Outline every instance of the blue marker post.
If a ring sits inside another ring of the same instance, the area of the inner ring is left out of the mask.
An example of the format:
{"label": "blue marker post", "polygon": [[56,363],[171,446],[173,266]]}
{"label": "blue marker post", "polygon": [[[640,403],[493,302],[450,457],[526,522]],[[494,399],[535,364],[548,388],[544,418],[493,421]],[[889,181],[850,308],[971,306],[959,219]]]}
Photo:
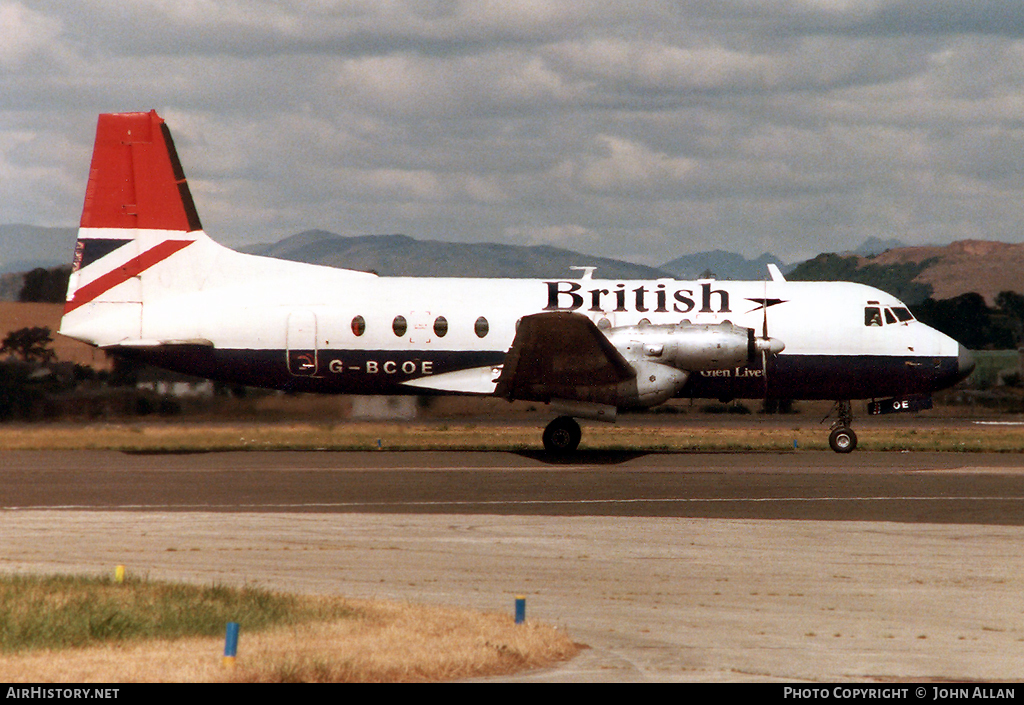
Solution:
{"label": "blue marker post", "polygon": [[519,625],[525,623],[526,600],[524,596],[517,596],[515,599],[515,624]]}
{"label": "blue marker post", "polygon": [[234,668],[236,659],[239,633],[239,625],[236,621],[227,623],[225,649],[222,664],[224,668]]}

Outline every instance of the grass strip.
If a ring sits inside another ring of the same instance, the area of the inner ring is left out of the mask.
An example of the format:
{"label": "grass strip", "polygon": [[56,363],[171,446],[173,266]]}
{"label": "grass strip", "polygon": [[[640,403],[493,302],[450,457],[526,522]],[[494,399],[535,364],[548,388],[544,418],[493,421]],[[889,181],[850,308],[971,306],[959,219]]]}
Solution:
{"label": "grass strip", "polygon": [[[493,451],[516,452],[541,450],[540,425],[450,424],[362,422],[330,424],[296,423],[164,423],[0,426],[0,450],[104,450],[154,452],[203,452],[253,450],[408,451]],[[828,427],[813,423],[794,423],[791,427],[759,426],[755,420],[749,426],[711,427],[698,425],[596,425],[585,428],[581,450],[667,451],[671,452],[828,450]],[[1024,434],[1019,426],[985,426],[965,424],[916,429],[898,425],[857,428],[860,450],[1024,452]]]}
{"label": "grass strip", "polygon": [[[351,600],[339,597],[287,595],[250,587],[200,586],[130,579],[121,585],[106,577],[10,575],[0,577],[0,682],[426,682],[509,674],[570,659],[581,649],[563,631],[541,623],[514,624],[511,615],[381,601]],[[239,621],[241,634],[237,667],[228,670],[220,664],[226,622]]]}
{"label": "grass strip", "polygon": [[175,639],[190,636],[213,636],[224,633],[226,622],[235,621],[246,631],[262,631],[276,626],[345,618],[352,613],[337,605],[312,604],[297,597],[252,587],[203,586],[149,581],[128,577],[123,584],[104,577],[72,576],[7,575],[0,577],[0,652],[10,653],[34,649],[59,649],[87,646],[103,642],[148,639]]}

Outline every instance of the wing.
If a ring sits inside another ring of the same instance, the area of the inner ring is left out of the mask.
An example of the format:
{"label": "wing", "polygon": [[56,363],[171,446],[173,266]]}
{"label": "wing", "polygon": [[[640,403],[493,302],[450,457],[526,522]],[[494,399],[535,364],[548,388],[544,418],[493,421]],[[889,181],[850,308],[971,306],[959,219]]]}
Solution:
{"label": "wing", "polygon": [[590,319],[580,314],[565,312],[546,312],[523,317],[518,326],[515,338],[507,355],[494,393],[510,400],[519,399],[545,402],[555,399],[601,402],[606,403],[621,385],[636,379],[636,371],[614,347]]}

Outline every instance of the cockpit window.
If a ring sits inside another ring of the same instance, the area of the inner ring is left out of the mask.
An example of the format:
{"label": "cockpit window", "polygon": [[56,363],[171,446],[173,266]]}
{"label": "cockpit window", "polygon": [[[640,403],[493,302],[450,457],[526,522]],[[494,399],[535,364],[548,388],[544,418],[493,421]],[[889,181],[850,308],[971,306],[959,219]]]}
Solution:
{"label": "cockpit window", "polygon": [[892,311],[888,307],[885,310],[885,318],[887,324],[896,324],[896,318]]}
{"label": "cockpit window", "polygon": [[869,306],[865,308],[865,326],[882,326],[881,312],[879,308]]}
{"label": "cockpit window", "polygon": [[893,310],[900,322],[905,322],[910,321],[915,319],[908,309],[904,307],[895,307],[891,310]]}

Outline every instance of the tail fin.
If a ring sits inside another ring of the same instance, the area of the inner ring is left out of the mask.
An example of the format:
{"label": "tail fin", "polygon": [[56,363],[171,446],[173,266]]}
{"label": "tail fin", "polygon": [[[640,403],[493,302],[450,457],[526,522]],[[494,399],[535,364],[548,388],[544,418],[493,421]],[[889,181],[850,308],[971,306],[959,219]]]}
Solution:
{"label": "tail fin", "polygon": [[119,302],[141,302],[141,287],[129,284],[144,271],[199,239],[202,227],[168,128],[154,110],[148,113],[103,114],[99,118],[95,144],[65,309],[65,314],[98,299]]}
{"label": "tail fin", "polygon": [[313,282],[337,282],[339,277],[361,279],[376,275],[238,253],[214,242],[204,233],[167,126],[154,110],[148,113],[103,114],[99,118],[95,146],[60,334],[97,346],[137,348],[164,344],[211,343],[202,334],[218,328],[202,328],[199,319],[228,300],[242,306],[271,290],[269,283],[276,281],[305,307],[319,289]]}
{"label": "tail fin", "polygon": [[169,129],[155,111],[144,113],[102,114],[99,118],[95,145],[81,222],[82,229],[148,229],[190,232],[202,229]]}
{"label": "tail fin", "polygon": [[[204,233],[168,128],[154,110],[147,113],[102,114],[99,118],[93,155],[67,296],[61,332],[97,344],[103,344],[80,329],[83,322],[87,319],[105,318],[116,339],[140,339],[143,295],[152,300],[170,285],[195,278],[197,251],[190,257],[181,255],[164,263],[182,250],[201,242],[193,251],[216,246]],[[159,265],[159,276],[143,277],[144,273]]]}

